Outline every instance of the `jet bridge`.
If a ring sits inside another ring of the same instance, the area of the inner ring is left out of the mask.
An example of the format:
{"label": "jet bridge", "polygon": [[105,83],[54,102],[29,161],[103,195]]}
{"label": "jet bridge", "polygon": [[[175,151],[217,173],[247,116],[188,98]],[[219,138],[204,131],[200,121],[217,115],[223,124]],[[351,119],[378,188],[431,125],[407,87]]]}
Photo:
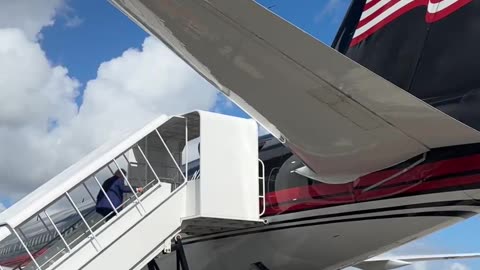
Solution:
{"label": "jet bridge", "polygon": [[[179,116],[162,117],[153,121],[134,133],[128,134],[99,148],[31,193],[0,215],[0,250],[14,250],[19,257],[17,265],[1,265],[0,268],[12,267],[20,269],[96,270],[105,268],[114,269],[140,269],[163,250],[169,250],[172,239],[180,233],[197,235],[207,233],[263,225],[259,200],[264,199],[264,180],[258,158],[258,138],[256,121],[200,111]],[[98,193],[106,194],[101,182],[123,167],[127,173],[121,173],[125,184],[133,193],[122,205],[114,210],[112,219],[96,214],[93,206]],[[200,172],[193,177],[188,175],[189,153],[189,141],[199,138]],[[136,186],[144,187],[143,193],[137,193]]]}

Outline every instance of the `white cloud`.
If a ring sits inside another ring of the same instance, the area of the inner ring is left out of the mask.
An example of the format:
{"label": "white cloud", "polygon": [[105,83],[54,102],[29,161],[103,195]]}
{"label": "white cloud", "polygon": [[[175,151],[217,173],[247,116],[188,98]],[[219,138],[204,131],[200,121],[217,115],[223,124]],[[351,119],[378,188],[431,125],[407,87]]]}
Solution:
{"label": "white cloud", "polygon": [[119,131],[128,128],[139,127],[147,121],[161,114],[171,114],[185,112],[197,108],[209,109],[214,103],[216,98],[216,91],[205,81],[161,43],[153,38],[147,38],[142,46],[142,50],[130,49],[124,52],[122,56],[101,64],[98,70],[97,78],[87,83],[83,99],[83,103],[78,115],[68,126],[60,130],[61,136],[66,142],[74,144],[79,134],[82,134],[83,142],[87,139],[95,146],[114,135]]}
{"label": "white cloud", "polygon": [[68,76],[66,68],[59,66],[51,66],[41,48],[36,42],[30,40],[21,29],[0,29],[0,141],[2,142],[0,158],[0,177],[4,180],[0,181],[0,189],[3,195],[10,195],[33,185],[38,185],[41,176],[56,166],[57,161],[50,158],[56,144],[55,139],[48,131],[49,124],[55,121],[59,125],[69,122],[75,115],[77,110],[74,100],[78,86],[78,82]]}
{"label": "white cloud", "polygon": [[84,21],[84,19],[79,17],[78,15],[72,15],[71,17],[67,17],[66,19],[65,26],[69,28],[74,28],[80,26]]}
{"label": "white cloud", "polygon": [[20,30],[10,29],[1,29],[0,34],[0,102],[0,138],[2,151],[0,157],[0,197],[7,196],[15,200],[50,178],[94,148],[122,131],[140,126],[159,115],[180,113],[199,108],[208,110],[216,101],[216,91],[187,65],[182,62],[160,42],[153,38],[146,38],[141,50],[129,49],[119,57],[100,64],[96,78],[86,84],[82,106],[77,108],[75,98],[79,85],[77,81],[69,76],[66,68],[59,66],[52,66],[37,43],[28,39]]}
{"label": "white cloud", "polygon": [[401,268],[403,270],[469,270],[472,269],[465,264],[457,262],[443,261],[439,261],[433,262],[418,262],[413,264],[412,266]]}
{"label": "white cloud", "polygon": [[347,0],[328,0],[323,7],[323,9],[315,16],[314,21],[315,23],[328,22],[332,23],[333,22],[339,22],[343,17],[347,8],[351,1]]}
{"label": "white cloud", "polygon": [[40,1],[24,0],[14,0],[12,1],[2,1],[0,11],[0,28],[15,28],[23,30],[26,36],[30,39],[35,39],[43,27],[54,25],[54,17],[57,12],[64,7],[64,0],[44,0]]}
{"label": "white cloud", "polygon": [[[117,58],[102,63],[98,69],[97,78],[87,83],[84,90],[83,105],[78,109],[75,99],[79,92],[80,83],[69,75],[66,67],[52,65],[47,58],[38,41],[41,29],[54,23],[55,16],[62,9],[65,16],[74,12],[61,0],[49,0],[39,1],[18,0],[2,2],[0,10],[0,142],[0,180],[0,198],[15,201],[74,162],[93,149],[122,131],[140,126],[149,120],[162,114],[174,114],[196,109],[208,109],[215,103],[216,91],[205,81],[158,41],[148,37],[140,49],[129,49]],[[79,24],[79,18],[71,24]]]}
{"label": "white cloud", "polygon": [[2,212],[7,208],[3,205],[5,204],[0,203],[0,212]]}
{"label": "white cloud", "polygon": [[470,268],[464,264],[458,263],[457,262],[452,264],[451,264],[449,268],[447,269],[450,270],[469,270]]}
{"label": "white cloud", "polygon": [[[381,255],[378,257],[391,257],[400,256],[421,255],[444,254],[451,254],[459,252],[454,250],[453,250],[435,242],[430,241],[427,239],[423,239],[412,242]],[[468,265],[469,260],[438,260],[436,261],[432,261],[416,262],[411,265],[400,268],[398,269],[405,270],[468,270],[472,269]]]}
{"label": "white cloud", "polygon": [[78,86],[77,82],[67,77],[67,70],[61,66],[51,67],[44,53],[38,44],[28,40],[23,31],[16,29],[0,29],[0,57],[1,61],[0,70],[0,120],[1,126],[10,128],[22,126],[40,125],[44,126],[48,118],[52,117],[60,121],[66,121],[75,114],[75,105],[69,103],[75,96],[75,90]]}
{"label": "white cloud", "polygon": [[[412,266],[408,266],[415,270],[429,270],[428,265],[428,263],[426,262],[416,262],[418,263],[414,263]],[[407,267],[403,268],[406,269],[407,269]]]}
{"label": "white cloud", "polygon": [[[418,262],[411,264],[413,265],[397,268],[400,270],[471,270],[471,268],[464,264],[457,262],[439,261],[433,262]],[[348,267],[343,269],[344,270],[355,270],[359,268],[352,267]]]}

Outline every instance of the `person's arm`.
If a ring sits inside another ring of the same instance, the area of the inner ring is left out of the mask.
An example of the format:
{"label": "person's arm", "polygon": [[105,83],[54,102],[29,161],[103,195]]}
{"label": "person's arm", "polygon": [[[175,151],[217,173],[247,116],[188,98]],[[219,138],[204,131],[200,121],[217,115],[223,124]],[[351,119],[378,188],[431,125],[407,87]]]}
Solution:
{"label": "person's arm", "polygon": [[[132,191],[129,186],[125,185],[122,186],[123,192],[128,193],[132,193]],[[137,191],[135,192],[141,192],[139,193],[143,192],[143,188],[142,187],[138,187],[132,186],[133,190]]]}

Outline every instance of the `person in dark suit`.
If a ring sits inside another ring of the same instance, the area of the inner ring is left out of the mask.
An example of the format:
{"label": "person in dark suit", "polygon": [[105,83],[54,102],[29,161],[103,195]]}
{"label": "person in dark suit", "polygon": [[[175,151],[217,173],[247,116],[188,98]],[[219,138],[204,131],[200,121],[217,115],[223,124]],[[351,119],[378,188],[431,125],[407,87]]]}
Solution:
{"label": "person in dark suit", "polygon": [[[106,221],[110,220],[116,214],[112,206],[119,211],[118,207],[119,208],[123,201],[123,197],[124,193],[131,193],[132,191],[129,187],[124,185],[123,176],[127,177],[127,173],[124,169],[120,169],[115,172],[113,176],[103,182],[102,187],[108,197],[108,200],[104,193],[100,190],[97,196],[96,211],[98,213],[104,217],[106,217]],[[148,270],[161,270],[157,264],[154,259],[147,264]],[[139,187],[132,187],[138,192],[143,192],[143,188]]]}
{"label": "person in dark suit", "polygon": [[[112,206],[119,211],[118,209],[123,202],[123,197],[124,193],[132,193],[132,191],[129,187],[124,185],[123,175],[127,175],[125,170],[121,169],[116,171],[114,175],[108,179],[104,181],[102,185],[103,189],[107,195],[108,200],[104,193],[100,190],[97,196],[96,208],[96,212],[105,217],[106,217],[106,221],[110,220],[116,214]],[[143,188],[139,187],[132,187],[138,192],[143,192]]]}

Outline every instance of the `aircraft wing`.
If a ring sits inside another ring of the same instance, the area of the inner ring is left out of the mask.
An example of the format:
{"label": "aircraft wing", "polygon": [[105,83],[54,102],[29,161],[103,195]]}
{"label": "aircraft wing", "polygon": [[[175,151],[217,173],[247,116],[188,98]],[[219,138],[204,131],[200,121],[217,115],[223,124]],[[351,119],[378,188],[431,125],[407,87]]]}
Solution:
{"label": "aircraft wing", "polygon": [[410,265],[415,262],[426,261],[446,260],[457,259],[463,259],[480,258],[480,253],[466,253],[462,254],[445,254],[423,255],[399,256],[380,256],[369,259],[354,266],[355,267],[364,270],[387,270],[399,268],[405,266]]}
{"label": "aircraft wing", "polygon": [[389,167],[425,152],[432,148],[480,142],[480,133],[459,122],[430,106],[332,49],[250,0],[111,0],[116,6],[147,31],[160,39],[185,61],[290,148],[317,175],[316,179],[329,183],[343,183],[353,181],[359,176]]}

